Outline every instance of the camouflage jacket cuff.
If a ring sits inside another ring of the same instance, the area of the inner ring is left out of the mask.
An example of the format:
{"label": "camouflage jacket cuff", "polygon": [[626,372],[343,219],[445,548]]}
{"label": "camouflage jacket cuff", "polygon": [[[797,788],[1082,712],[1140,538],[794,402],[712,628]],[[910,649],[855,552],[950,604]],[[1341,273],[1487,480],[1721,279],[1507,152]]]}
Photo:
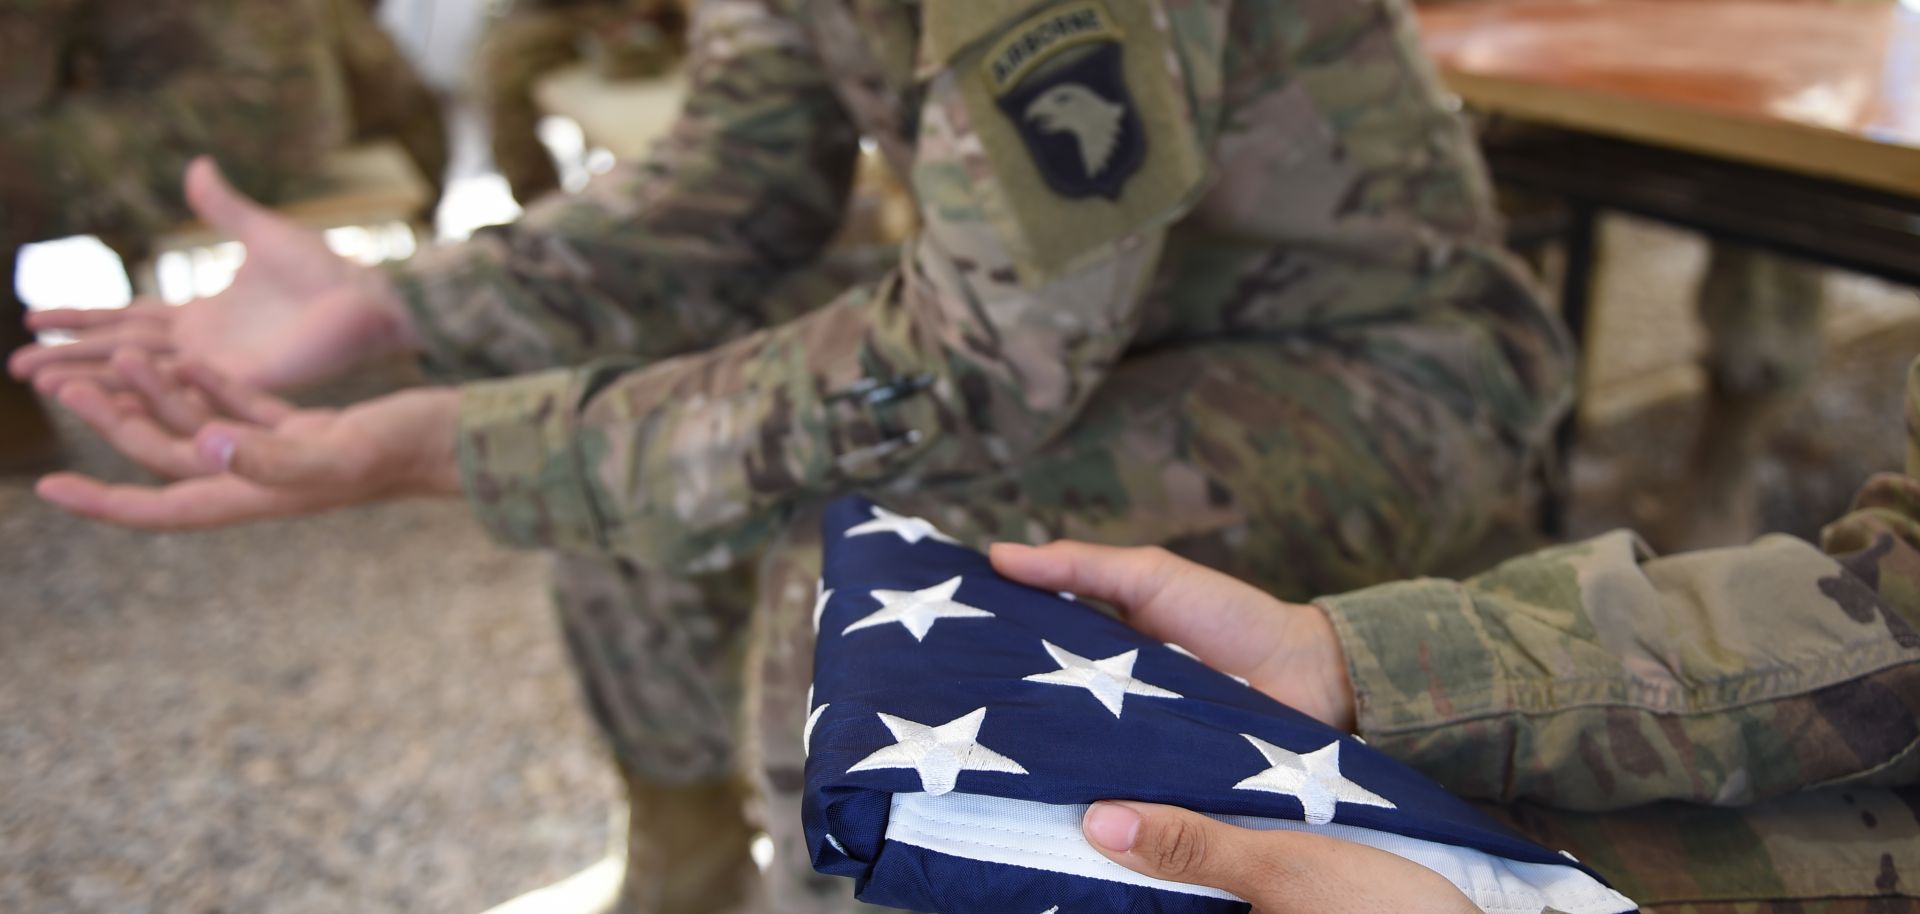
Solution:
{"label": "camouflage jacket cuff", "polygon": [[1355,697],[1358,734],[1393,754],[1381,741],[1500,711],[1506,705],[1504,678],[1469,590],[1455,580],[1419,579],[1387,584],[1314,601],[1329,615],[1341,643]]}
{"label": "camouflage jacket cuff", "polygon": [[565,548],[595,550],[601,548],[603,528],[590,492],[584,460],[577,447],[573,424],[583,392],[582,375],[570,370],[556,370],[504,380],[472,383],[463,388],[458,459],[463,485],[476,514],[493,537],[504,544],[524,548]]}

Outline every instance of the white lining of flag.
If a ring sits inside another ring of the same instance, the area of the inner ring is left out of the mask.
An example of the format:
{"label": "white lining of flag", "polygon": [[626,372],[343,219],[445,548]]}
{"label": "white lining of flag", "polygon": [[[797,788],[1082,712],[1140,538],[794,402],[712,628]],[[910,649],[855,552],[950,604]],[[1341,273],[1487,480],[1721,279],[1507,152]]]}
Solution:
{"label": "white lining of flag", "polygon": [[[1106,859],[1086,843],[1079,826],[1087,806],[1052,804],[955,792],[937,796],[926,793],[894,794],[885,840],[960,858],[1009,865],[1209,897],[1238,900],[1236,896],[1214,889],[1144,877]],[[1546,907],[1571,914],[1620,914],[1637,909],[1635,903],[1572,866],[1513,862],[1478,851],[1340,824],[1312,826],[1293,820],[1232,816],[1213,817],[1241,827],[1303,831],[1367,845],[1419,863],[1449,879],[1487,914],[1536,914]]]}

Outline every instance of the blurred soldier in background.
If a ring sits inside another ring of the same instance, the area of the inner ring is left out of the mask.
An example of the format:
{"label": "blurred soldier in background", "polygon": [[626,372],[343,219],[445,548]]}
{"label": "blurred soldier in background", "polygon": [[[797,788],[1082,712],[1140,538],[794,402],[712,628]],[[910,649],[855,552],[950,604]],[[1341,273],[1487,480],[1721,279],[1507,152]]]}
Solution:
{"label": "blurred soldier in background", "polygon": [[[180,222],[188,214],[179,189],[185,165],[195,155],[213,153],[234,164],[234,179],[249,191],[273,199],[303,175],[312,173],[347,133],[346,111],[336,63],[328,53],[321,16],[308,0],[11,0],[0,7],[0,178],[0,351],[10,352],[31,342],[13,284],[18,250],[27,243],[78,234],[96,234],[117,250],[135,252],[146,238]],[[27,387],[0,381],[0,471],[50,461],[56,452],[51,431]]]}
{"label": "blurred soldier in background", "polygon": [[585,60],[605,79],[614,80],[662,75],[678,65],[686,54],[686,0],[509,0],[502,15],[488,26],[478,53],[475,78],[488,109],[494,162],[523,206],[559,187],[558,173],[536,130],[541,115],[532,95],[539,77],[570,63]]}
{"label": "blurred soldier in background", "polygon": [[[1525,495],[1539,446],[1569,401],[1569,353],[1528,276],[1504,252],[1479,154],[1420,55],[1402,4],[1355,0],[1063,3],[703,0],[698,7],[684,116],[651,158],[531,207],[524,218],[387,271],[357,267],[228,188],[209,165],[188,175],[203,214],[249,247],[232,289],[176,308],[36,316],[40,326],[79,330],[76,346],[23,352],[12,369],[43,378],[116,445],[181,483],[159,488],[109,486],[70,474],[43,480],[40,494],[78,513],[152,528],[209,526],[411,494],[467,494],[480,522],[502,543],[559,552],[556,592],[567,639],[625,775],[633,808],[626,910],[723,910],[756,885],[737,782],[750,769],[762,822],[797,814],[777,802],[798,742],[739,748],[736,727],[747,719],[799,725],[811,577],[750,571],[817,566],[808,511],[827,496],[862,488],[933,515],[959,536],[1169,543],[1282,593],[1305,596],[1416,573],[1456,560]],[[922,226],[885,277],[812,298],[791,291],[841,225],[863,135],[912,189]],[[139,350],[210,363],[255,385],[291,386],[333,376],[380,354],[414,352],[447,387],[407,391],[337,412],[299,410],[190,366],[176,377]],[[801,849],[780,847],[775,898],[781,906],[844,902],[844,883],[807,881]],[[741,715],[749,622],[764,638],[755,711]],[[150,401],[151,412],[115,408],[103,386]],[[181,404],[184,378],[227,419]]]}
{"label": "blurred soldier in background", "polygon": [[[435,202],[444,187],[449,155],[447,130],[440,100],[374,16],[379,0],[327,0],[332,46],[347,87],[352,127],[351,141],[357,143],[388,139],[398,142],[434,190]],[[429,203],[426,212],[431,213],[435,204]]]}

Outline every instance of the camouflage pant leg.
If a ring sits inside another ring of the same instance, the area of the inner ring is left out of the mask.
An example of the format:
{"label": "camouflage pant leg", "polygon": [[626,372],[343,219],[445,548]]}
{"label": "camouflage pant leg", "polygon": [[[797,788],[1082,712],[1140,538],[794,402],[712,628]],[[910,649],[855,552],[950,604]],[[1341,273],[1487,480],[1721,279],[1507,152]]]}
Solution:
{"label": "camouflage pant leg", "polygon": [[[1019,469],[1000,477],[952,485],[872,493],[883,503],[934,519],[950,533],[980,544],[992,539],[1039,541],[1061,536],[1119,543],[1163,543],[1283,594],[1345,589],[1426,570],[1475,540],[1525,464],[1494,435],[1457,419],[1439,396],[1330,346],[1268,343],[1206,345],[1128,361],[1115,374],[1064,438]],[[817,517],[801,518],[763,563],[751,657],[742,763],[764,803],[757,816],[776,844],[768,884],[774,911],[837,911],[852,905],[850,881],[813,874],[800,828],[799,804],[804,762],[801,742],[812,664],[811,610],[818,571]]]}
{"label": "camouflage pant leg", "polygon": [[629,806],[627,869],[617,913],[717,911],[753,882],[748,846],[753,831],[746,826],[735,765],[734,732],[743,654],[752,597],[752,576],[742,571],[699,577],[667,576],[612,557],[562,554],[555,556],[555,600],[565,640],[580,677],[588,707],[605,734],[626,783]]}
{"label": "camouflage pant leg", "polygon": [[1736,498],[1751,502],[1751,494],[1743,491],[1755,455],[1776,418],[1809,383],[1822,357],[1823,270],[1815,265],[1732,245],[1720,244],[1713,247],[1708,271],[1698,291],[1697,310],[1708,339],[1701,363],[1708,381],[1707,413],[1699,430],[1689,475],[1709,490],[1687,509],[1698,512],[1728,509]]}
{"label": "camouflage pant leg", "polygon": [[478,52],[476,77],[488,110],[494,161],[522,205],[559,187],[559,178],[551,157],[538,138],[536,128],[541,115],[533,97],[534,83],[545,74],[580,57],[580,37],[603,12],[591,6],[584,10],[518,10],[490,25]]}
{"label": "camouflage pant leg", "polygon": [[1702,361],[1714,390],[1722,396],[1752,398],[1779,397],[1798,391],[1810,378],[1820,361],[1824,270],[1816,265],[1729,244],[1714,245],[1707,273],[1698,291],[1697,310],[1708,335],[1708,349]]}
{"label": "camouflage pant leg", "polygon": [[[616,913],[726,910],[729,894],[757,883],[747,851],[753,832],[744,816],[735,748],[745,638],[755,591],[750,565],[706,576],[677,577],[605,555],[556,555],[554,594],[562,629],[589,707],[608,742],[626,784],[629,809],[626,879]],[[785,279],[763,302],[769,320],[784,321],[820,305],[854,283],[869,281],[898,261],[897,251],[840,251]]]}
{"label": "camouflage pant leg", "polygon": [[803,511],[761,562],[758,575],[759,591],[747,666],[746,705],[741,736],[742,770],[750,791],[750,816],[773,842],[773,859],[764,872],[762,910],[782,914],[826,914],[830,912],[877,912],[887,910],[854,901],[851,880],[814,872],[802,828],[800,808],[805,757],[800,728],[810,710],[813,651],[812,608],[820,573],[819,511]]}
{"label": "camouflage pant leg", "polygon": [[1383,358],[1358,355],[1341,345],[1303,339],[1286,342],[1248,342],[1167,351],[1123,363],[1064,437],[1021,467],[996,478],[877,498],[914,510],[957,532],[1025,541],[1065,537],[1102,542],[1163,544],[1287,598],[1303,599],[1435,571],[1476,546],[1494,520],[1524,511],[1531,458],[1488,427],[1461,418],[1447,404],[1473,398],[1468,392],[1430,389],[1395,374]]}
{"label": "camouflage pant leg", "polygon": [[1647,534],[1666,550],[1680,551],[1744,541],[1759,533],[1759,504],[1752,473],[1756,456],[1781,413],[1808,384],[1822,356],[1822,270],[1810,264],[1733,245],[1719,244],[1713,247],[1707,274],[1697,293],[1697,311],[1707,334],[1707,348],[1700,361],[1709,382],[1704,414],[1695,435],[1683,488],[1671,497],[1667,520],[1648,529]]}
{"label": "camouflage pant leg", "polygon": [[1920,787],[1891,790],[1833,788],[1796,794],[1753,806],[1733,808],[1667,803],[1602,814],[1571,813],[1529,806],[1488,810],[1549,848],[1564,849],[1598,871],[1651,914],[1899,914],[1920,910]]}

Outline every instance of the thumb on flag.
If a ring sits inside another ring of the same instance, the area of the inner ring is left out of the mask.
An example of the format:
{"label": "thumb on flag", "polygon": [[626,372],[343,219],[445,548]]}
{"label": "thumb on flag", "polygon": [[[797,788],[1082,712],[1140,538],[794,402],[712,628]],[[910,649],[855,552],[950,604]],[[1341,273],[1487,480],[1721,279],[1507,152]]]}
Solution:
{"label": "thumb on flag", "polygon": [[1083,831],[1090,844],[1113,861],[1145,876],[1224,890],[1251,902],[1256,914],[1384,914],[1388,912],[1417,912],[1421,914],[1467,914],[1480,910],[1443,876],[1412,861],[1366,846],[1326,836],[1289,831],[1261,831],[1233,826],[1177,807],[1127,801],[1104,801],[1092,804],[1083,820]]}

